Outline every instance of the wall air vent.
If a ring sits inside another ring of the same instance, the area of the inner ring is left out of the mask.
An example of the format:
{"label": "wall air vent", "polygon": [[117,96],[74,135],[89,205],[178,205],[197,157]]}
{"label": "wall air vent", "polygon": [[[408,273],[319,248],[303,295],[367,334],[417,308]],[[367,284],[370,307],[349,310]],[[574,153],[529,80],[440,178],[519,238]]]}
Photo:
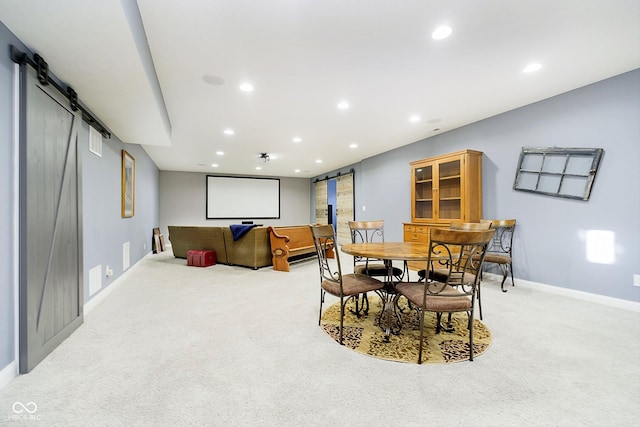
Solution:
{"label": "wall air vent", "polygon": [[125,271],[129,268],[130,264],[130,242],[127,242],[123,244],[123,271]]}
{"label": "wall air vent", "polygon": [[90,126],[89,139],[89,151],[102,158],[102,136],[100,132],[94,128],[95,127]]}
{"label": "wall air vent", "polygon": [[89,294],[90,296],[94,294],[102,288],[102,268],[101,264],[96,266],[89,271]]}

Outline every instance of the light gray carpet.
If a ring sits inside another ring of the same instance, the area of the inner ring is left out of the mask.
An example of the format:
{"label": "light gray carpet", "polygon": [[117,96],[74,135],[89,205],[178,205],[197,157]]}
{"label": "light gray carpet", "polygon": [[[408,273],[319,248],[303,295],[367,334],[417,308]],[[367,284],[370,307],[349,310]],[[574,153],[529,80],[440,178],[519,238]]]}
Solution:
{"label": "light gray carpet", "polygon": [[[16,378],[0,392],[0,425],[93,426],[466,426],[636,426],[640,424],[640,314],[516,286],[503,295],[497,282],[485,281],[483,288],[484,322],[494,335],[490,349],[475,361],[443,365],[417,365],[389,362],[358,354],[336,344],[318,326],[318,268],[315,260],[295,264],[289,273],[217,265],[204,269],[187,267],[185,261],[173,259],[169,253],[148,256],[119,281],[110,296],[86,315],[84,324],[31,373]],[[14,402],[36,402],[38,420],[12,420]],[[350,258],[343,256],[343,264],[350,266]]]}

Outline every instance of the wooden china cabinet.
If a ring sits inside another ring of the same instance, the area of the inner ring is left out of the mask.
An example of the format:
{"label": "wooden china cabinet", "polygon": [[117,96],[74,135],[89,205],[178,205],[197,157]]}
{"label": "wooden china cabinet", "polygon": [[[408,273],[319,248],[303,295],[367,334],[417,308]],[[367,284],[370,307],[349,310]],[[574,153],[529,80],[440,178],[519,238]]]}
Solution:
{"label": "wooden china cabinet", "polygon": [[[404,223],[404,241],[429,243],[429,235],[431,227],[448,228],[452,220],[461,220],[465,222],[479,222],[482,216],[482,152],[470,150],[460,151],[411,162],[411,223]],[[413,269],[424,269],[423,263],[410,263],[409,267]]]}

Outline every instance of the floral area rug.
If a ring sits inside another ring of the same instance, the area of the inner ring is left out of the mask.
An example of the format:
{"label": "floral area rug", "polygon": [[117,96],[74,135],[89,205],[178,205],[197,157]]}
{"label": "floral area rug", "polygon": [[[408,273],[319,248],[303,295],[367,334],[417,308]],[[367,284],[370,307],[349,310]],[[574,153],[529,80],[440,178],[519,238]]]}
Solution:
{"label": "floral area rug", "polygon": [[[419,347],[419,316],[416,310],[412,310],[405,304],[400,303],[402,324],[399,334],[390,334],[389,342],[384,341],[385,332],[380,327],[382,303],[378,296],[372,295],[368,297],[370,304],[368,315],[358,317],[351,312],[356,307],[353,301],[347,303],[344,323],[343,338],[344,346],[360,353],[387,360],[417,364]],[[425,338],[422,363],[449,363],[469,360],[469,332],[467,328],[467,315],[463,313],[453,313],[452,320],[453,332],[442,331],[436,335],[436,314],[427,312],[425,316]],[[340,307],[339,301],[326,309],[322,315],[321,325],[324,331],[337,342],[339,341]],[[474,319],[474,358],[482,354],[489,348],[492,338],[489,330],[479,319]],[[393,317],[392,323],[396,329],[399,325],[397,318]],[[444,314],[442,319],[444,324],[448,316]],[[382,321],[386,326],[386,317]]]}

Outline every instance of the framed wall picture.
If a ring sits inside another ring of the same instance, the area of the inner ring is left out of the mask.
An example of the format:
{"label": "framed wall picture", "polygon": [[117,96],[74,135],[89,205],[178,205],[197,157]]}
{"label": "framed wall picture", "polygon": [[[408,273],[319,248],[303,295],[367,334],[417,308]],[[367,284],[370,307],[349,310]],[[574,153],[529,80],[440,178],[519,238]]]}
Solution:
{"label": "framed wall picture", "polygon": [[134,216],[135,201],[135,159],[126,150],[122,150],[122,169],[121,174],[122,186],[121,190],[122,210],[121,214],[123,218],[132,217]]}

